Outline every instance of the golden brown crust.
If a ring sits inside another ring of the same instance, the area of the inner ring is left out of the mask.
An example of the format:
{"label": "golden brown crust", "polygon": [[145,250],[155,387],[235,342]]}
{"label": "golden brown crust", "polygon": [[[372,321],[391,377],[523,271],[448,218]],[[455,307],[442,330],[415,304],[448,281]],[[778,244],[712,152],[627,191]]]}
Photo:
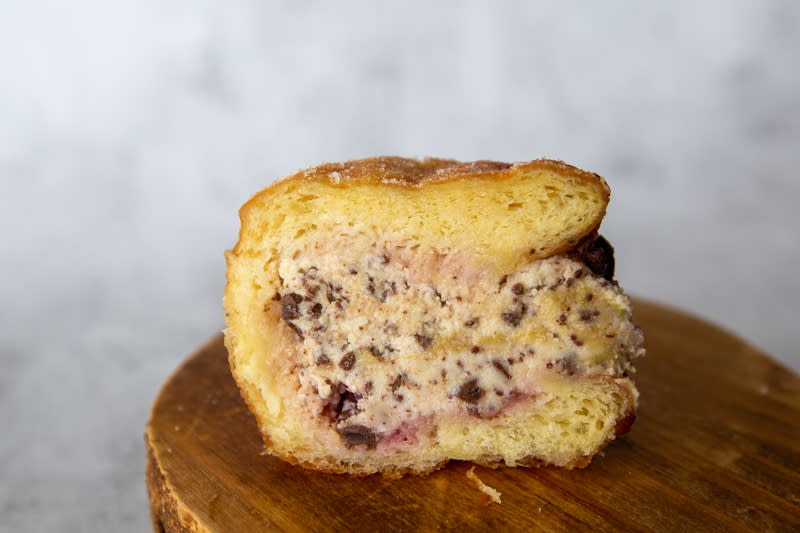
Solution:
{"label": "golden brown crust", "polygon": [[562,161],[541,159],[525,162],[513,163],[485,160],[469,162],[435,158],[413,159],[394,156],[383,156],[337,163],[326,163],[299,172],[285,179],[300,179],[314,181],[327,181],[332,184],[343,186],[358,183],[380,183],[411,187],[419,187],[426,183],[441,182],[461,179],[467,176],[480,176],[490,179],[502,179],[514,172],[540,169],[553,171],[565,176],[575,177],[593,182],[600,182],[609,194],[607,184],[599,175],[587,172]]}
{"label": "golden brown crust", "polygon": [[[378,184],[408,188],[419,188],[427,184],[454,181],[468,177],[478,177],[488,180],[502,180],[520,172],[529,172],[539,170],[548,170],[566,177],[575,178],[594,185],[600,190],[607,204],[610,197],[610,190],[604,178],[596,173],[591,173],[558,160],[542,159],[513,163],[485,160],[467,162],[436,158],[414,159],[395,156],[381,156],[334,163],[327,163],[305,169],[282,179],[253,196],[241,208],[239,212],[242,222],[246,221],[248,210],[260,207],[262,197],[278,183],[293,181],[319,182],[337,186],[345,186],[363,183]],[[528,260],[539,259],[564,252],[576,246],[580,239],[597,230],[605,214],[604,209],[596,220],[586,226],[586,231],[545,255],[533,254]],[[245,225],[241,224],[239,240],[232,250],[226,253],[226,259],[230,262],[229,253],[237,254],[243,241]]]}
{"label": "golden brown crust", "polygon": [[[291,454],[284,454],[268,445],[268,436],[264,433],[265,443],[265,452],[289,464],[329,474],[346,474],[358,477],[364,477],[376,474],[373,470],[362,470],[357,467],[361,465],[344,465],[337,467],[327,464],[305,461]],[[426,475],[445,467],[452,459],[445,459],[429,468],[416,469],[408,467],[399,467],[391,465],[376,473],[388,479],[398,479],[406,475]],[[595,455],[604,450],[614,439],[610,438],[592,454],[578,457],[568,463],[558,466],[567,470],[584,468],[590,464]],[[505,462],[501,460],[477,457],[469,462],[486,467],[495,469],[507,466]],[[540,467],[553,466],[537,457],[531,456],[517,462],[517,466],[532,467]]]}
{"label": "golden brown crust", "polygon": [[328,463],[311,462],[303,460],[290,453],[282,453],[266,444],[268,441],[268,437],[265,433],[265,449],[264,453],[271,455],[287,463],[309,469],[324,473],[335,474],[348,474],[357,477],[366,477],[377,473],[383,477],[390,479],[397,479],[409,474],[416,475],[426,475],[442,468],[450,461],[445,459],[428,468],[421,468],[417,469],[409,467],[399,467],[395,465],[388,465],[379,472],[364,469],[360,464],[334,466]]}

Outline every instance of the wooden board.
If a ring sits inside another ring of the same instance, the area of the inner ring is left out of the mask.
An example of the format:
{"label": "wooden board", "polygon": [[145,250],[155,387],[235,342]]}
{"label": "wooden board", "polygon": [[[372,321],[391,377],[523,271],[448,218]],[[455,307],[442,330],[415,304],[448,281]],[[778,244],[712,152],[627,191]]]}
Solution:
{"label": "wooden board", "polygon": [[734,336],[706,322],[655,304],[636,300],[634,313],[646,336],[647,356],[639,361],[637,381],[642,393],[639,417],[628,436],[613,443],[584,470],[475,468],[481,480],[502,493],[502,504],[493,504],[465,475],[471,464],[454,463],[426,477],[408,477],[392,481],[376,476],[361,478],[314,473],[261,454],[261,437],[231,378],[221,337],[217,337],[191,357],[168,380],[154,402],[146,433],[151,510],[154,531],[418,531],[651,530],[674,531],[800,531],[800,378]]}

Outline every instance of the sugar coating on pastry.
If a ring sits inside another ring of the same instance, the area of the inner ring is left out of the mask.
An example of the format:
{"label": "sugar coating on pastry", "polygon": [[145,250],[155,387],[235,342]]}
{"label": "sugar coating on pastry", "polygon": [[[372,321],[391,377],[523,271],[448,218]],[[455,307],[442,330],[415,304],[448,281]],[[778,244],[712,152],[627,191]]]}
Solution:
{"label": "sugar coating on pastry", "polygon": [[227,283],[225,291],[226,341],[233,375],[262,432],[267,451],[287,461],[327,472],[395,475],[429,472],[454,459],[486,465],[580,467],[629,427],[635,416],[638,393],[632,379],[632,361],[643,353],[643,335],[632,319],[630,302],[613,278],[613,249],[597,232],[610,196],[604,179],[560,162],[544,160],[513,164],[484,161],[465,163],[449,160],[384,157],[317,166],[279,181],[261,191],[242,207],[240,239],[227,254]]}

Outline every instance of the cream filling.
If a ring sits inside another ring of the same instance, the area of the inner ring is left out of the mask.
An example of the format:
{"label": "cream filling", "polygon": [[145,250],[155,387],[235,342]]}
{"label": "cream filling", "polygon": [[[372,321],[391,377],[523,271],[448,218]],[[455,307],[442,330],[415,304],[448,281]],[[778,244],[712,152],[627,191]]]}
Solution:
{"label": "cream filling", "polygon": [[469,264],[459,253],[415,257],[413,250],[381,243],[362,253],[353,248],[326,254],[312,248],[284,258],[278,266],[282,285],[271,304],[280,306],[285,332],[296,341],[295,360],[288,366],[298,381],[294,409],[319,422],[318,439],[329,444],[393,450],[416,446],[434,436],[437,421],[450,417],[493,419],[531,402],[547,401],[562,380],[583,379],[601,374],[617,377],[630,370],[630,360],[640,354],[643,336],[631,320],[629,300],[616,285],[594,275],[581,263],[561,255],[526,264],[518,271],[501,276]]}

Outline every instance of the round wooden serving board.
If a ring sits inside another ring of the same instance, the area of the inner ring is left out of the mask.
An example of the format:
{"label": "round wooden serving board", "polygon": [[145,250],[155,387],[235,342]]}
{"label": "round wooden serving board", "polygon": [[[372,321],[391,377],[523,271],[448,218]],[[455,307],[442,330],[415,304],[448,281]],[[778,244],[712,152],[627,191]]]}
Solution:
{"label": "round wooden serving board", "polygon": [[262,440],[254,420],[244,404],[230,374],[222,338],[218,336],[188,359],[164,385],[153,405],[145,437],[148,449],[147,477],[154,531],[334,531],[338,532],[399,531],[530,531],[534,530],[661,531],[800,531],[800,378],[734,336],[702,320],[649,302],[635,301],[635,318],[645,331],[648,355],[638,362],[637,382],[641,392],[639,417],[628,436],[614,442],[585,469],[568,471],[554,468],[475,468],[480,480],[502,493],[502,504],[493,504],[465,474],[472,465],[456,461],[428,476],[386,480],[378,476],[362,478],[317,473],[289,465],[262,453]]}

